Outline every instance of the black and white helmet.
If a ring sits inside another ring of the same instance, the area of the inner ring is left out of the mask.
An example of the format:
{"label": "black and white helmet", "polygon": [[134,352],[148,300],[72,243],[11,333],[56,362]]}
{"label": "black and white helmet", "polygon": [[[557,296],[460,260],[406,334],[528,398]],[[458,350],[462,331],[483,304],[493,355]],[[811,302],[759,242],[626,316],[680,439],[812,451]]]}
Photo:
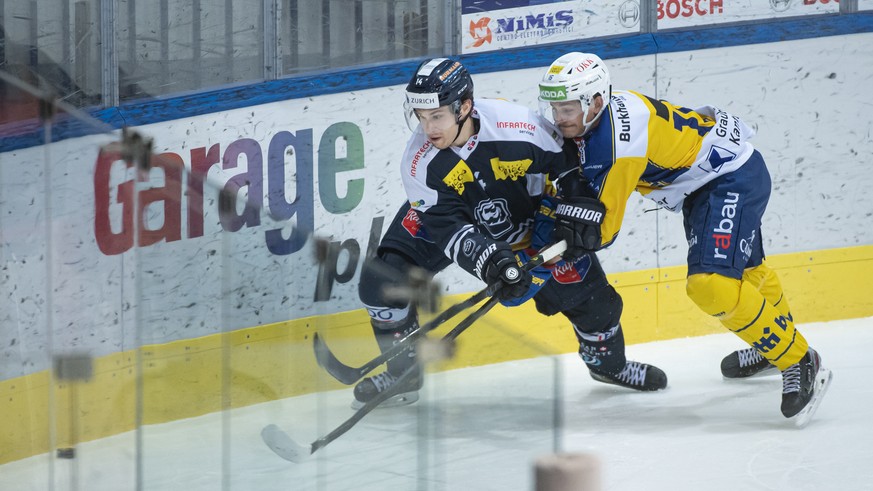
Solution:
{"label": "black and white helmet", "polygon": [[418,124],[418,119],[415,113],[415,109],[434,109],[450,104],[458,122],[461,103],[465,100],[473,98],[473,83],[472,78],[466,68],[458,61],[442,58],[428,59],[420,65],[406,87],[406,100],[404,104],[404,110],[408,127],[414,131]]}

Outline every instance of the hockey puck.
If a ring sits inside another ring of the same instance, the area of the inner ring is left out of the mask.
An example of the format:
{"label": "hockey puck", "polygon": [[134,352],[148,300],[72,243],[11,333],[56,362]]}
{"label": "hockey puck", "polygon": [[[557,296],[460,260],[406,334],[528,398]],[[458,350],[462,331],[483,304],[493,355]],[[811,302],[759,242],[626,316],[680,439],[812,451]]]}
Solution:
{"label": "hockey puck", "polygon": [[57,458],[62,459],[71,459],[75,458],[75,448],[58,448],[56,454],[57,454]]}

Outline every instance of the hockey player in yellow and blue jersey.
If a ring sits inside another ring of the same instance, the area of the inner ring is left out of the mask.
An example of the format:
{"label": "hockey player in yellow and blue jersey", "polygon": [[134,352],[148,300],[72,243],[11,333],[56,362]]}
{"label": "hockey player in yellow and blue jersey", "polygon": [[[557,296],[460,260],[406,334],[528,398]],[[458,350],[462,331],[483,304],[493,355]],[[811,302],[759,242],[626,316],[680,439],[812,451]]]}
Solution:
{"label": "hockey player in yellow and blue jersey", "polygon": [[[600,203],[588,198],[568,198],[558,205],[555,236],[565,238],[580,252],[600,249],[613,243],[619,234],[628,198],[634,190],[669,210],[683,215],[688,249],[687,293],[692,301],[752,347],[728,355],[722,362],[722,374],[728,378],[747,377],[776,366],[783,376],[782,414],[802,425],[809,421],[830,380],[830,372],[821,366],[821,358],[797,329],[776,273],[765,263],[761,234],[762,217],[770,195],[771,179],[761,154],[748,142],[755,132],[739,118],[716,107],[685,108],[632,91],[612,90],[608,68],[597,55],[573,52],[560,57],[549,66],[538,85],[541,114],[555,123],[570,146],[575,146],[583,172]],[[600,220],[586,219],[585,212],[599,207],[604,213]]]}

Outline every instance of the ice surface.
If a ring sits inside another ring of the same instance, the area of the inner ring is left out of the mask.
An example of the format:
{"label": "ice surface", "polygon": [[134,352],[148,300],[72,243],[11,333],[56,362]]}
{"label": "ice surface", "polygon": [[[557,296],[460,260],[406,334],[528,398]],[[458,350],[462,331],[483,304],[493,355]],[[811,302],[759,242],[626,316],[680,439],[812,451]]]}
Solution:
{"label": "ice surface", "polygon": [[[833,384],[811,424],[800,431],[780,415],[781,380],[778,375],[730,382],[722,379],[718,366],[723,355],[744,345],[731,333],[629,346],[628,357],[658,365],[669,375],[668,390],[658,393],[638,393],[592,381],[576,355],[536,359],[428,375],[421,401],[411,406],[374,411],[349,432],[302,463],[292,464],[273,454],[260,439],[261,428],[274,422],[305,447],[351,415],[351,390],[335,391],[269,403],[221,414],[145,427],[141,433],[141,473],[137,473],[137,435],[133,432],[78,446],[76,459],[51,461],[47,454],[0,466],[0,490],[47,490],[52,479],[56,489],[121,491],[139,489],[196,491],[231,490],[532,490],[534,458],[555,450],[592,453],[602,461],[604,491],[675,490],[873,490],[873,425],[871,421],[873,360],[867,351],[873,346],[873,317],[799,326],[834,374]],[[556,362],[560,364],[560,404],[564,424],[555,434],[554,387]]]}

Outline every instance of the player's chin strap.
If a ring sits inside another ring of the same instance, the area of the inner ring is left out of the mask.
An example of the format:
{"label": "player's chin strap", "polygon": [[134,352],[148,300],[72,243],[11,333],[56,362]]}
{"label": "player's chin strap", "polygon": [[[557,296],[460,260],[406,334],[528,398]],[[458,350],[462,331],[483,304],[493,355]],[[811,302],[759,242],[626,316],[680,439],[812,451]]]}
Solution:
{"label": "player's chin strap", "polygon": [[462,130],[464,124],[470,117],[473,111],[473,101],[474,100],[470,99],[471,103],[471,108],[467,115],[462,118],[458,115],[460,108],[459,104],[456,114],[456,121],[458,125],[458,130],[455,136],[452,141],[452,145],[456,141],[460,134]]}
{"label": "player's chin strap", "polygon": [[601,95],[599,95],[604,102],[601,107],[599,112],[595,116],[593,120],[589,123],[585,123],[585,119],[587,119],[588,113],[590,106],[585,111],[583,115],[583,132],[577,137],[582,137],[588,134],[592,128],[596,125],[599,120],[608,107],[608,99],[606,99]]}

